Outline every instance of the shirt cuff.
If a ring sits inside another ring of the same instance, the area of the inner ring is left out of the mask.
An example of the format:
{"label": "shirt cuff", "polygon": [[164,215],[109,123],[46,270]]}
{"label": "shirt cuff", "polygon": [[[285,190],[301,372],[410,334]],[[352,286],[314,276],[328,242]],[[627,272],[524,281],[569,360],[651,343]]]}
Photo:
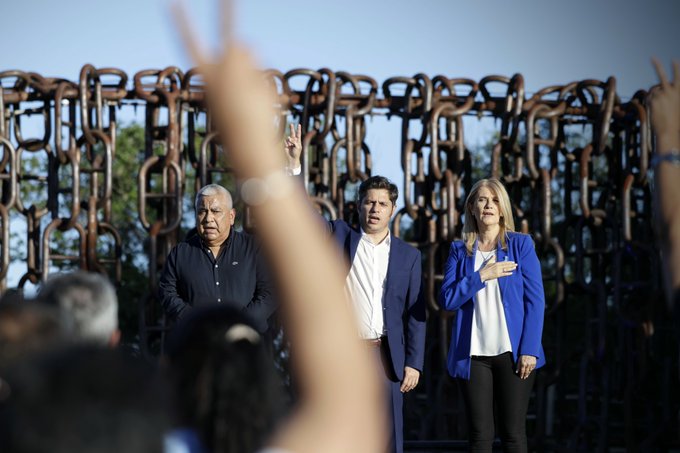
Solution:
{"label": "shirt cuff", "polygon": [[289,176],[297,176],[301,174],[302,172],[302,168],[303,167],[299,166],[295,168],[286,167],[285,170],[286,174]]}

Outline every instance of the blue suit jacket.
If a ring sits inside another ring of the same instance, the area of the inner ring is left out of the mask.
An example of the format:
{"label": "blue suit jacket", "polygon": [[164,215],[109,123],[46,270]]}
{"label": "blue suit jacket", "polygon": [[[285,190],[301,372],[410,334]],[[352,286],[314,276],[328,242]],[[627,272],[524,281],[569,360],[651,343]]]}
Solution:
{"label": "blue suit jacket", "polygon": [[[515,362],[519,355],[531,355],[537,357],[537,368],[545,365],[545,358],[541,342],[544,316],[545,300],[540,266],[531,237],[521,233],[507,233],[507,250],[501,249],[499,244],[497,251],[497,261],[507,260],[516,262],[518,266],[511,276],[498,278],[502,302]],[[457,241],[451,244],[450,252],[444,271],[444,277],[439,300],[441,306],[447,310],[459,310],[452,333],[447,363],[450,376],[469,379],[470,367],[470,347],[474,300],[473,296],[486,285],[480,279],[479,271],[474,272],[474,262],[477,244],[475,243],[473,256],[468,256],[463,241]]]}
{"label": "blue suit jacket", "polygon": [[[383,309],[386,332],[394,374],[399,381],[403,380],[405,365],[422,371],[424,356],[425,334],[425,304],[421,294],[421,255],[420,251],[392,235],[387,274],[386,278]],[[334,237],[351,263],[354,259],[361,236],[361,232],[354,229],[341,219],[328,223]]]}

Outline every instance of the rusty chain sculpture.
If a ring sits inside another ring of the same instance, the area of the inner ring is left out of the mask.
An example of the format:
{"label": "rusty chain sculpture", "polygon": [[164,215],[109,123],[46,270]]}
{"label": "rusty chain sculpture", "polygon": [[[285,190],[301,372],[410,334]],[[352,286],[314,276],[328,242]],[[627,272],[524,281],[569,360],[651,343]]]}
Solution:
{"label": "rusty chain sculpture", "polygon": [[[371,77],[323,69],[268,70],[264,75],[278,90],[281,116],[277,119],[282,135],[288,118],[303,124],[303,177],[311,199],[328,217],[351,219],[353,187],[373,172],[371,152],[366,142],[367,117],[380,113],[401,122],[401,151],[403,207],[394,218],[393,231],[424,252],[424,289],[429,310],[428,345],[424,381],[418,392],[407,395],[406,438],[453,439],[464,437],[464,415],[455,384],[445,376],[444,366],[453,315],[439,310],[436,298],[450,241],[461,236],[464,196],[476,178],[492,176],[503,180],[511,196],[519,230],[532,233],[543,265],[547,303],[544,342],[550,363],[539,376],[532,404],[532,441],[535,449],[605,451],[610,443],[636,450],[678,440],[678,433],[663,430],[677,407],[677,357],[670,359],[673,331],[660,313],[659,257],[652,225],[651,191],[647,175],[652,143],[644,90],[623,103],[616,94],[616,79],[582,81],[544,88],[528,97],[522,75],[485,77],[479,81],[421,74],[384,80],[380,89]],[[137,72],[130,89],[127,75],[118,69],[84,66],[77,83],[19,71],[0,71],[0,290],[5,290],[11,257],[10,232],[15,218],[26,223],[26,269],[17,286],[43,281],[51,270],[65,264],[107,274],[115,281],[121,280],[121,237],[112,214],[112,168],[116,166],[117,112],[128,103],[144,106],[146,143],[140,152],[137,212],[148,237],[149,298],[138,301],[143,349],[150,336],[165,330],[164,320],[153,294],[166,255],[179,239],[182,219],[197,189],[206,183],[229,181],[228,153],[222,150],[205,106],[201,78],[193,69],[185,73],[175,67]],[[471,150],[465,145],[465,116],[492,117],[499,126],[491,150]],[[54,250],[57,231],[71,244],[70,250]],[[41,119],[25,127],[28,117]],[[252,228],[246,211],[244,227]],[[190,171],[195,185],[188,188]]]}

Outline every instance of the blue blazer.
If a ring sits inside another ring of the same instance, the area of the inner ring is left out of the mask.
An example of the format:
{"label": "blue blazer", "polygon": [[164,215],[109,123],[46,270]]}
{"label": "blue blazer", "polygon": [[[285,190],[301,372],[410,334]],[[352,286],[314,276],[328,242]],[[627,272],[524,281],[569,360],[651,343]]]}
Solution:
{"label": "blue blazer", "polygon": [[[511,276],[498,278],[503,307],[515,362],[519,355],[531,355],[537,357],[537,369],[545,364],[545,358],[541,342],[544,316],[545,302],[540,263],[537,257],[531,237],[524,234],[509,232],[506,239],[507,250],[497,247],[497,261],[507,260],[516,262],[518,266]],[[444,271],[444,277],[439,299],[440,305],[446,310],[459,310],[452,333],[447,362],[448,372],[454,377],[469,379],[470,373],[470,347],[474,300],[473,296],[486,285],[480,279],[479,272],[474,271],[474,256],[477,250],[476,242],[472,256],[468,256],[465,245],[461,240],[451,244],[450,252]]]}
{"label": "blue blazer", "polygon": [[[390,254],[385,286],[383,313],[384,313],[384,322],[394,374],[399,381],[403,380],[405,366],[409,366],[422,372],[424,357],[425,335],[425,304],[421,290],[421,252],[398,238],[391,236]],[[350,263],[354,260],[362,231],[355,230],[343,220],[338,220],[328,223],[334,238],[339,244]]]}

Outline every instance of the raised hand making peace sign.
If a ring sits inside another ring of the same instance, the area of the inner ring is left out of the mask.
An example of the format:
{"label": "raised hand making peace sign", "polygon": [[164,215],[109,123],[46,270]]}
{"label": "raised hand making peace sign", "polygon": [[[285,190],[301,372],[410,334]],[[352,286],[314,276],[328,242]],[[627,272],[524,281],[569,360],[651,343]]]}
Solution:
{"label": "raised hand making peace sign", "polygon": [[300,124],[295,125],[291,123],[289,126],[290,128],[290,135],[286,138],[285,143],[286,156],[288,161],[288,168],[293,169],[299,168],[301,165],[300,161],[302,152],[302,129]]}

